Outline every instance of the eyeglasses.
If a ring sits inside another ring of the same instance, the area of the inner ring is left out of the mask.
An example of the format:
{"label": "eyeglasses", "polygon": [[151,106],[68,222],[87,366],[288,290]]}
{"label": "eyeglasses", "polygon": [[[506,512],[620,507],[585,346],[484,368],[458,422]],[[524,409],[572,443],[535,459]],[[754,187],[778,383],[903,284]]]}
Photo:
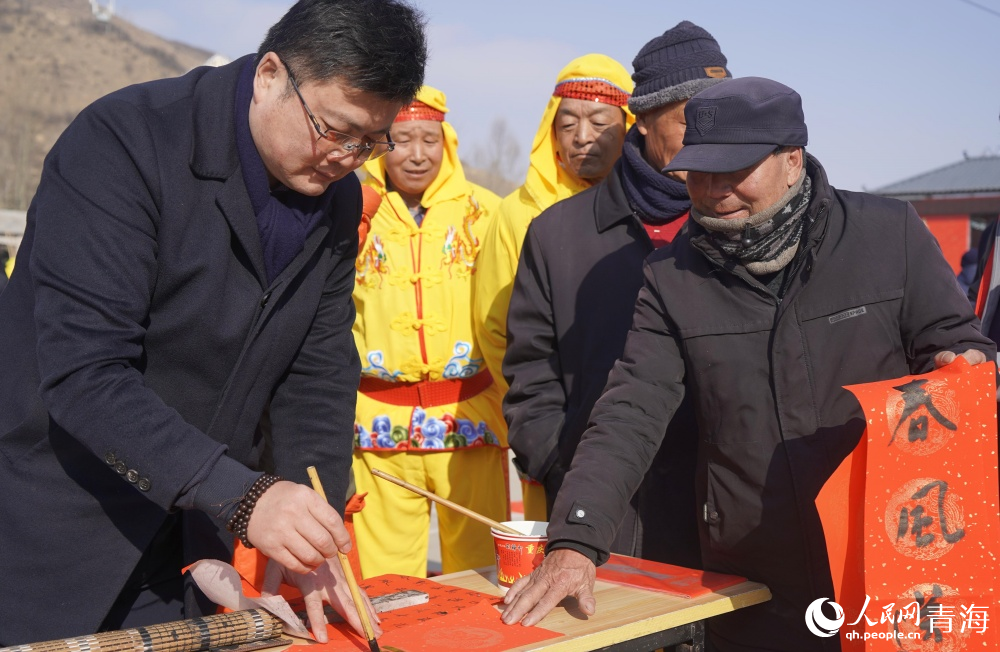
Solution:
{"label": "eyeglasses", "polygon": [[327,155],[336,158],[345,158],[353,155],[358,161],[375,160],[394,150],[395,146],[390,134],[386,133],[387,141],[376,141],[369,138],[362,139],[330,129],[324,130],[304,99],[292,72],[286,63],[282,62],[285,67],[290,81],[302,105],[319,136],[317,141],[324,140],[333,145]]}

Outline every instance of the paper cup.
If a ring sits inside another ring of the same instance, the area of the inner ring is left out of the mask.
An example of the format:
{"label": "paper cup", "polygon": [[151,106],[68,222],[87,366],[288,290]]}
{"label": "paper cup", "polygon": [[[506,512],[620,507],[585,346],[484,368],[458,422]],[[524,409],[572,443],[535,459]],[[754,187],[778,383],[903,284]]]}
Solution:
{"label": "paper cup", "polygon": [[518,579],[528,575],[542,563],[547,539],[547,522],[527,521],[510,521],[502,523],[523,534],[518,535],[510,534],[491,528],[494,541],[497,571],[497,580],[499,588],[504,592]]}

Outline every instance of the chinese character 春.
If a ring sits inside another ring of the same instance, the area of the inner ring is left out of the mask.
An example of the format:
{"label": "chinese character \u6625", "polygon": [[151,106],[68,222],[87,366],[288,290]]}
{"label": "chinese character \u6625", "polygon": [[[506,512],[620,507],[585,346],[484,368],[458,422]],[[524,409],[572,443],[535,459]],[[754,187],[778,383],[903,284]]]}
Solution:
{"label": "chinese character \u6625", "polygon": [[[957,430],[957,426],[944,416],[933,403],[931,397],[923,387],[928,381],[924,379],[917,379],[893,388],[901,392],[904,403],[904,409],[890,440],[889,445],[893,443],[900,426],[922,406],[926,408],[927,412],[941,425],[950,430]],[[926,414],[910,419],[908,435],[908,441],[913,442],[918,440],[927,441],[928,421]]]}

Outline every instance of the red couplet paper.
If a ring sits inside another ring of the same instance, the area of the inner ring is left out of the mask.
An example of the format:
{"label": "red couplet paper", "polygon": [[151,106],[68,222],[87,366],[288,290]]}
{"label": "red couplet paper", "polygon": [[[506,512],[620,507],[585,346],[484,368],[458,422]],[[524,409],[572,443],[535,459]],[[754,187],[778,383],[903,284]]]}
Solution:
{"label": "red couplet paper", "polygon": [[[389,595],[408,590],[416,590],[428,594],[428,602],[421,604],[397,609],[379,614],[382,629],[386,632],[418,624],[474,606],[484,601],[498,601],[502,599],[481,592],[445,585],[425,579],[393,574],[388,574],[369,579],[359,584],[370,598]],[[305,611],[304,602],[300,598],[289,603],[297,611]],[[339,623],[335,626],[346,631],[351,630],[345,623]]]}
{"label": "red couplet paper", "polygon": [[824,526],[837,594],[836,601],[844,610],[844,623],[839,632],[844,652],[892,650],[951,652],[1000,649],[1000,611],[996,594],[1000,528],[997,462],[996,368],[990,362],[971,367],[961,356],[954,363],[928,374],[847,387],[858,398],[867,422],[867,432],[856,451],[846,459],[821,492],[817,504]]}
{"label": "red couplet paper", "polygon": [[746,578],[732,575],[703,571],[620,555],[612,554],[607,562],[597,569],[597,579],[612,583],[667,593],[686,598],[699,597],[746,581]]}
{"label": "red couplet paper", "polygon": [[[387,623],[387,618],[383,615],[382,626],[384,633],[378,640],[382,652],[435,652],[445,650],[473,650],[485,652],[498,652],[561,636],[562,634],[538,627],[525,627],[518,625],[506,625],[501,621],[499,612],[489,601],[485,600],[452,612],[442,611],[418,623]],[[347,652],[356,650],[366,652],[369,648],[366,641],[355,633],[345,624],[328,625],[329,642],[325,644],[300,645],[291,647],[311,652]]]}
{"label": "red couplet paper", "polygon": [[[370,598],[385,596],[408,590],[416,590],[428,594],[428,602],[379,614],[383,636],[378,639],[380,647],[384,652],[417,652],[423,650],[503,650],[555,637],[562,634],[536,627],[508,626],[502,623],[499,612],[494,607],[502,598],[471,590],[441,584],[429,580],[388,573],[359,583]],[[329,642],[324,644],[313,643],[291,646],[308,652],[334,652],[365,651],[369,649],[367,642],[345,622],[327,624]],[[300,597],[289,600],[292,608],[304,616],[304,604]],[[248,585],[244,579],[244,590]]]}
{"label": "red couplet paper", "polygon": [[498,652],[562,636],[560,633],[538,627],[526,627],[519,625],[504,625],[500,619],[500,613],[489,602],[481,602],[477,605],[443,617],[382,636],[385,644],[380,644],[385,652],[393,652],[393,647],[398,652],[437,652],[447,650],[474,650],[484,652]]}
{"label": "red couplet paper", "polygon": [[[508,626],[502,623],[499,612],[494,608],[503,598],[471,590],[445,585],[425,579],[387,573],[359,583],[369,597],[379,597],[410,590],[420,591],[429,595],[426,603],[398,609],[379,614],[383,635],[379,640],[380,648],[386,652],[415,652],[421,650],[503,650],[557,637],[561,634],[537,627]],[[356,633],[346,622],[327,624],[329,641],[325,644],[311,643],[291,646],[312,652],[344,652],[369,649],[367,641]],[[266,559],[256,555],[257,551],[244,549],[237,561],[244,595],[259,596]],[[279,592],[300,616],[305,618],[305,606],[300,593],[293,587],[282,585]]]}

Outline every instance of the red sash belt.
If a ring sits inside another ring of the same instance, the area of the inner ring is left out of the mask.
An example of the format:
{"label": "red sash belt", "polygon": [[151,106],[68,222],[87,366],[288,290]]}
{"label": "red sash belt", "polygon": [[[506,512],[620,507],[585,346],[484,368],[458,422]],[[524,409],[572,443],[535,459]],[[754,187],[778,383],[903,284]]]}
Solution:
{"label": "red sash belt", "polygon": [[484,370],[470,377],[457,379],[446,379],[434,381],[428,380],[410,383],[393,382],[369,376],[362,376],[359,389],[361,393],[374,400],[391,405],[431,407],[457,403],[468,399],[487,389],[494,382],[488,370]]}

